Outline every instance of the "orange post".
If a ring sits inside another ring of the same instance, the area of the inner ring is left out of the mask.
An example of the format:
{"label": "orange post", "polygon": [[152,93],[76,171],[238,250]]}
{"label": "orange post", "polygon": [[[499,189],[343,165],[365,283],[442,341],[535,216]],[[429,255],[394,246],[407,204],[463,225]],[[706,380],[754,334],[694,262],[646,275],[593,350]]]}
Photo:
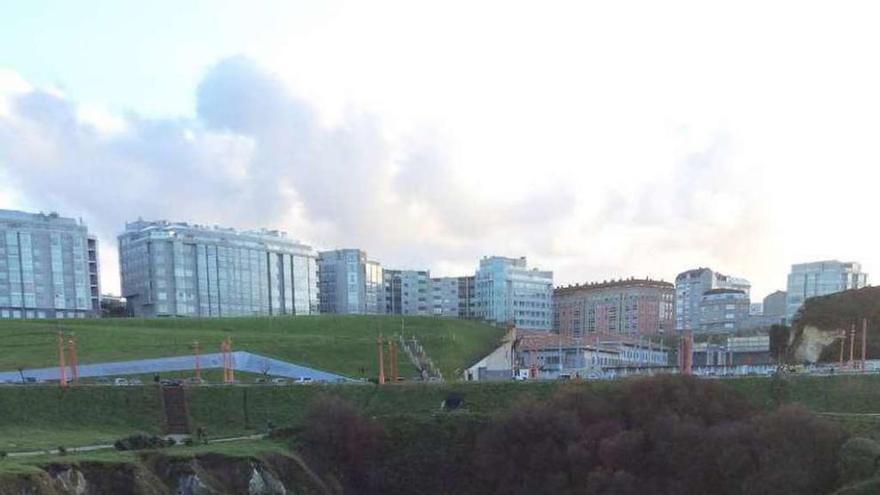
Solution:
{"label": "orange post", "polygon": [[394,340],[389,340],[389,353],[390,365],[391,379],[392,383],[396,383],[398,378],[397,365],[397,351],[396,344]]}
{"label": "orange post", "polygon": [[854,351],[855,329],[855,323],[851,324],[850,335],[849,361],[848,365],[851,370],[854,366]]}
{"label": "orange post", "polygon": [[681,353],[680,360],[680,373],[684,375],[692,375],[693,351],[693,337],[690,331],[685,331],[681,341],[680,348]]}
{"label": "orange post", "polygon": [[73,383],[76,384],[78,381],[78,366],[77,355],[76,340],[75,335],[71,334],[68,340],[68,345],[69,359],[71,370],[71,378]]}
{"label": "orange post", "polygon": [[866,352],[867,336],[866,338],[867,330],[867,319],[863,317],[862,334],[861,361],[861,369],[864,371],[866,368]]}
{"label": "orange post", "polygon": [[229,382],[235,382],[234,369],[234,356],[232,350],[233,346],[231,337],[227,337],[227,347],[229,370]]}
{"label": "orange post", "polygon": [[58,331],[58,344],[59,366],[59,385],[62,389],[67,387],[64,343],[64,336],[62,331]]}
{"label": "orange post", "polygon": [[196,339],[193,344],[195,364],[195,376],[197,381],[201,380],[200,352],[200,344]]}
{"label": "orange post", "polygon": [[228,347],[228,343],[225,338],[220,345],[221,349],[223,369],[223,383],[229,383],[229,366]]}
{"label": "orange post", "polygon": [[381,385],[385,383],[384,363],[382,338],[381,333],[377,339],[378,357],[379,368],[378,383]]}

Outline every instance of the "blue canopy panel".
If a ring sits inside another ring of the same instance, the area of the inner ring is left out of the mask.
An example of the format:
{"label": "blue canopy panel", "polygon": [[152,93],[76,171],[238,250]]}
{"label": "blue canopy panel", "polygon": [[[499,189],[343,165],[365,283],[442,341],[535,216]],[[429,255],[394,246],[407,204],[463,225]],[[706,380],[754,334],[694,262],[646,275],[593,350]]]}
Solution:
{"label": "blue canopy panel", "polygon": [[[84,378],[156,373],[178,371],[190,371],[196,368],[194,355],[90,364],[81,364],[77,366],[78,376]],[[355,380],[339,375],[243,351],[232,352],[234,370],[294,379],[308,378],[316,382],[355,382]],[[33,378],[39,381],[59,380],[59,366],[47,368],[33,369],[25,369],[21,374],[17,371],[0,372],[0,382],[21,382],[22,373],[25,378]],[[219,369],[223,367],[221,353],[200,355],[200,369]],[[69,366],[65,376],[72,376]]]}

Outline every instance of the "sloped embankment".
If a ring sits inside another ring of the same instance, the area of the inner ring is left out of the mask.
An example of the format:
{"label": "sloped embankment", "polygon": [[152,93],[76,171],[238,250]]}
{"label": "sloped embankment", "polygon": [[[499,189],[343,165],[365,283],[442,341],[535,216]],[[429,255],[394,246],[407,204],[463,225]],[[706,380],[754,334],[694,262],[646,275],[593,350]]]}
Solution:
{"label": "sloped embankment", "polygon": [[794,322],[788,351],[791,358],[797,362],[835,361],[839,358],[839,336],[842,331],[849,331],[854,325],[860,337],[863,319],[867,319],[868,331],[866,351],[869,359],[880,357],[880,287],[869,287],[861,289],[847,291],[820,297],[809,298],[798,313]]}
{"label": "sloped embankment", "polygon": [[0,495],[84,495],[116,493],[139,495],[207,495],[231,493],[257,495],[278,495],[292,493],[307,495],[320,495],[332,493],[297,456],[273,453],[257,457],[234,457],[218,454],[205,454],[188,457],[171,457],[158,453],[149,453],[141,456],[139,461],[123,463],[90,461],[84,462],[47,464],[34,472],[3,475],[0,479]]}

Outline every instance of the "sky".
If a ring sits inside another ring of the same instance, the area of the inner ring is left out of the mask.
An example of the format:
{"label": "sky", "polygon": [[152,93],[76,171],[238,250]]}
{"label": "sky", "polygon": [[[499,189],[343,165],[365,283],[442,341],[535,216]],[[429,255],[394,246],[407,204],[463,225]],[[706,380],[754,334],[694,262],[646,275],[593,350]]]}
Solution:
{"label": "sky", "polygon": [[527,256],[531,265],[553,271],[557,285],[644,275],[671,281],[681,271],[702,266],[751,280],[753,301],[782,288],[791,263],[830,259],[861,262],[869,277],[880,269],[880,233],[871,225],[880,159],[880,68],[876,61],[878,7],[873,2],[701,1],[636,2],[280,1],[34,1],[0,4],[0,208],[47,211],[82,219],[100,239],[103,292],[120,292],[116,238],[128,220],[157,218],[237,227],[281,229],[318,249],[360,247],[386,267],[430,269],[433,276],[472,274],[482,255]]}

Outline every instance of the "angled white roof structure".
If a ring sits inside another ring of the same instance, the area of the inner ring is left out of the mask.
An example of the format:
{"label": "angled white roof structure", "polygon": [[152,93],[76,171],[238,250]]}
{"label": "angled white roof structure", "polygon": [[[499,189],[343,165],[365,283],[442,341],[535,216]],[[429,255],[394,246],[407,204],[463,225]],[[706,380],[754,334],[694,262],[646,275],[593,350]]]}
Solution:
{"label": "angled white roof structure", "polygon": [[[195,357],[190,355],[172,357],[77,365],[78,376],[82,378],[142,374],[177,371],[187,371],[196,369]],[[287,378],[309,378],[316,382],[357,382],[351,378],[243,351],[232,352],[234,370]],[[17,370],[0,372],[0,382],[21,382],[22,376],[40,381],[59,380],[60,368],[56,367],[33,369],[24,369],[21,374]],[[200,369],[218,369],[223,367],[221,353],[200,355]],[[66,376],[71,376],[69,366]]]}

